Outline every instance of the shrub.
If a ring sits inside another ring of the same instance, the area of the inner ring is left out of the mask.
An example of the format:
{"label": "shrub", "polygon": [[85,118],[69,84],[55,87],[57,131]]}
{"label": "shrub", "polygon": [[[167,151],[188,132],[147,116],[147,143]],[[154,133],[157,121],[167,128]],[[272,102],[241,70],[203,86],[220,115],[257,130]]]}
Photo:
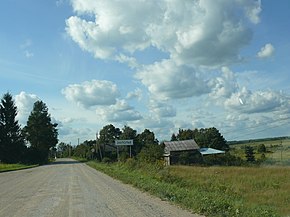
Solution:
{"label": "shrub", "polygon": [[143,148],[142,148],[141,152],[137,155],[137,157],[140,162],[147,163],[155,163],[156,161],[161,159],[163,155],[163,149],[160,145],[152,144],[153,145],[148,145]]}
{"label": "shrub", "polygon": [[266,146],[264,144],[260,144],[258,147],[257,151],[260,153],[266,153],[267,151]]}
{"label": "shrub", "polygon": [[201,153],[197,151],[182,151],[180,152],[175,152],[171,153],[171,162],[172,166],[174,164],[188,165],[195,164],[201,164],[203,163],[203,159]]}
{"label": "shrub", "polygon": [[249,146],[246,146],[245,148],[245,152],[246,158],[248,162],[255,162],[254,150],[253,147]]}
{"label": "shrub", "polygon": [[205,156],[204,158],[204,162],[205,164],[210,166],[215,165],[232,166],[241,166],[243,163],[243,161],[240,157],[229,154],[231,153],[227,153],[223,155],[213,155]]}
{"label": "shrub", "polygon": [[107,157],[104,157],[102,160],[103,163],[110,163],[111,161],[111,159]]}
{"label": "shrub", "polygon": [[133,169],[137,168],[138,164],[138,162],[133,158],[128,158],[125,163],[125,164],[128,168]]}

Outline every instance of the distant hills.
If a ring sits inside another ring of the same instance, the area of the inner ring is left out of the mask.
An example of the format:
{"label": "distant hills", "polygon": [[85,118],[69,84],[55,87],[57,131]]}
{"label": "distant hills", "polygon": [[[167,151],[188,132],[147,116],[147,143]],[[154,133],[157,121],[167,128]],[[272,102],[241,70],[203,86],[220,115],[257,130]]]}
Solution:
{"label": "distant hills", "polygon": [[243,140],[239,140],[227,141],[227,144],[230,145],[241,144],[253,142],[261,142],[270,141],[283,140],[290,139],[290,136],[284,136],[282,137],[263,138],[253,139]]}

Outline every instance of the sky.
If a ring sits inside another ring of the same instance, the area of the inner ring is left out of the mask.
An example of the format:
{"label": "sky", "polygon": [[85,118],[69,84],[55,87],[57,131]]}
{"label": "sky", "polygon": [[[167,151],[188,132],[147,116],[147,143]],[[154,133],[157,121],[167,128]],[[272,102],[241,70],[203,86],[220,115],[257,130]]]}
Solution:
{"label": "sky", "polygon": [[18,110],[17,120],[24,127],[35,101],[42,100],[47,106],[53,122],[58,123],[59,140],[74,145],[79,141],[94,139],[97,133],[107,124],[112,124],[117,127],[129,126],[141,133],[146,129],[152,130],[159,141],[170,140],[172,133],[177,133],[179,129],[190,129],[216,127],[227,141],[282,136],[290,136],[290,0],[273,1],[269,0],[153,0],[49,0],[2,0],[0,6],[0,95],[10,92],[13,96]]}

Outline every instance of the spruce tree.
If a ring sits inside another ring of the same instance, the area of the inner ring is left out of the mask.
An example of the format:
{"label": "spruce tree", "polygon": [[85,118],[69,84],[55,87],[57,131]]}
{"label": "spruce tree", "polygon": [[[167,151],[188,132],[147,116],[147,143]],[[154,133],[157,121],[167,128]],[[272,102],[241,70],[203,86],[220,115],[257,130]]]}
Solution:
{"label": "spruce tree", "polygon": [[248,162],[255,162],[254,148],[250,146],[246,146],[245,149],[245,155]]}
{"label": "spruce tree", "polygon": [[43,163],[47,162],[50,148],[55,147],[58,142],[58,137],[57,124],[51,122],[51,118],[47,108],[46,104],[41,101],[36,101],[34,104],[33,109],[28,119],[27,124],[24,128],[24,132],[26,140],[30,142],[30,153],[32,152],[30,157],[32,162],[36,163]]}
{"label": "spruce tree", "polygon": [[8,163],[17,163],[21,161],[23,157],[26,148],[23,137],[21,133],[21,127],[16,119],[17,111],[17,107],[16,107],[12,96],[10,93],[6,93],[1,100],[0,109],[0,161]]}

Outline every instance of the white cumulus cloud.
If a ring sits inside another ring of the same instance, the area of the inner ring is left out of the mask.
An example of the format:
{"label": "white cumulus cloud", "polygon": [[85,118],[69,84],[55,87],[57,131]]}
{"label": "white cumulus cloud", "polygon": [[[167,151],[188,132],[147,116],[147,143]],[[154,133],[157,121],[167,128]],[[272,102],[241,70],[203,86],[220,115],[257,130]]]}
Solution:
{"label": "white cumulus cloud", "polygon": [[175,117],[176,115],[176,110],[173,106],[166,103],[159,102],[154,100],[150,100],[149,107],[150,111],[152,114],[152,116],[157,116],[158,118],[167,117]]}
{"label": "white cumulus cloud", "polygon": [[253,113],[272,112],[280,109],[284,109],[285,106],[289,106],[289,97],[286,96],[279,92],[274,91],[270,90],[262,91],[258,91],[252,92],[246,89],[247,88],[242,88],[242,90],[233,94],[232,95],[232,96],[225,101],[225,107],[229,109],[237,111],[241,113]]}
{"label": "white cumulus cloud", "polygon": [[179,98],[183,98],[202,95],[203,94],[209,92],[209,88],[207,84],[199,74],[192,68],[184,66],[180,66],[176,65],[173,61],[169,60],[164,60],[161,62],[157,62],[153,65],[143,66],[145,67],[136,73],[136,78],[140,79],[143,84],[148,87],[149,90],[153,95],[155,97],[162,100]]}
{"label": "white cumulus cloud", "polygon": [[[135,77],[145,85],[153,96],[162,100],[193,97],[208,93],[212,87],[215,95],[228,95],[234,83],[230,83],[229,73],[211,83],[211,88],[201,73],[196,73],[200,69],[215,69],[241,61],[240,50],[251,42],[252,32],[249,23],[256,24],[260,21],[261,4],[260,0],[234,0],[230,1],[218,0],[189,1],[171,0],[150,1],[138,0],[105,0],[71,0],[71,4],[75,14],[66,20],[66,31],[70,38],[84,50],[93,54],[95,58],[104,60],[108,59],[127,64],[136,71]],[[154,62],[154,64],[141,66],[136,56],[152,47],[169,58]]]}
{"label": "white cumulus cloud", "polygon": [[118,100],[116,104],[105,107],[98,107],[96,110],[96,114],[100,116],[100,118],[104,119],[105,121],[112,122],[122,122],[126,123],[130,121],[134,121],[142,119],[142,115],[131,106],[124,100]]}
{"label": "white cumulus cloud", "polygon": [[116,84],[113,83],[109,81],[103,80],[92,80],[90,81],[86,81],[80,84],[72,84],[63,89],[62,92],[66,98],[68,100],[76,103],[85,107],[86,108],[88,108],[92,106],[103,105],[111,105],[116,103],[116,99],[119,95],[119,93]]}
{"label": "white cumulus cloud", "polygon": [[257,53],[257,57],[262,58],[266,58],[271,57],[274,53],[275,49],[273,45],[269,43],[267,44],[261,48],[261,50]]}
{"label": "white cumulus cloud", "polygon": [[[133,1],[127,0],[122,1],[114,0],[72,0],[72,6],[77,15],[69,17],[66,21],[66,29],[69,36],[83,49],[93,54],[97,58],[104,59],[129,60],[132,65],[131,56],[135,51],[141,51],[152,46],[166,53],[183,64],[191,64],[207,66],[215,66],[240,60],[239,53],[240,49],[250,42],[252,35],[251,30],[247,27],[246,20],[250,20],[254,24],[259,23],[260,1],[242,0],[236,0],[230,1],[218,0],[214,1],[208,0],[198,1],[160,0],[159,2],[138,0]],[[128,54],[128,58],[123,57]]]}
{"label": "white cumulus cloud", "polygon": [[137,98],[135,99],[141,100],[142,96],[142,90],[139,88],[138,88],[133,91],[128,93],[126,97],[126,99],[132,99]]}
{"label": "white cumulus cloud", "polygon": [[26,125],[26,123],[31,112],[33,108],[34,103],[40,99],[34,94],[28,94],[23,91],[16,95],[15,98],[15,103],[17,107],[18,113],[16,118],[18,119],[21,124]]}
{"label": "white cumulus cloud", "polygon": [[212,98],[217,99],[220,101],[221,98],[227,98],[231,96],[232,94],[233,93],[237,91],[238,85],[235,75],[228,67],[222,67],[221,72],[222,73],[221,76],[214,78],[210,81],[210,85],[212,89],[210,95]]}

